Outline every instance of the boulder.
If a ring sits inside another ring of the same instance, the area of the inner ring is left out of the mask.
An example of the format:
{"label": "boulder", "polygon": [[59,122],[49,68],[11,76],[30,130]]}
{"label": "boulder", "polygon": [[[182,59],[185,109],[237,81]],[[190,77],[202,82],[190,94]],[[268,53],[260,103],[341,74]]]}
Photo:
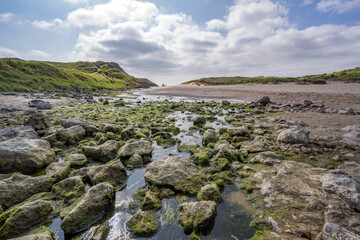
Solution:
{"label": "boulder", "polygon": [[28,102],[28,106],[31,107],[37,107],[38,104],[45,101],[41,100],[35,99],[36,100],[31,100]]}
{"label": "boulder", "polygon": [[55,158],[55,154],[50,145],[47,141],[38,139],[30,139],[18,137],[3,141],[0,145],[0,173],[4,173],[19,172],[27,174],[36,172],[37,171],[53,162]]}
{"label": "boulder", "polygon": [[145,211],[148,210],[157,210],[161,208],[161,200],[157,197],[156,193],[155,193],[151,191],[147,191],[144,197],[144,199],[141,206],[141,210]]}
{"label": "boulder", "polygon": [[210,184],[208,184],[202,187],[198,194],[197,195],[197,200],[200,201],[213,201],[217,203],[220,203],[222,200],[221,194],[218,186],[214,183]]}
{"label": "boulder", "polygon": [[206,146],[210,143],[214,143],[218,141],[219,139],[219,134],[215,131],[211,129],[207,129],[204,134],[202,140],[203,145]]}
{"label": "boulder", "polygon": [[109,140],[104,143],[98,146],[85,146],[83,147],[84,153],[86,156],[94,160],[102,161],[103,162],[108,161],[114,158],[117,152],[120,143],[114,140]]}
{"label": "boulder", "polygon": [[143,157],[150,157],[152,153],[152,145],[150,141],[144,140],[136,141],[138,140],[131,139],[125,143],[125,145],[120,148],[117,154],[118,157],[122,159],[126,159],[129,158],[135,154],[138,154]]}
{"label": "boulder", "polygon": [[268,96],[264,96],[259,100],[254,102],[253,105],[257,107],[264,107],[268,105],[270,102],[271,104],[270,98]]}
{"label": "boulder", "polygon": [[152,212],[148,211],[140,211],[131,218],[127,223],[127,225],[131,233],[132,233],[136,236],[141,237],[148,237],[154,234],[158,229],[158,225]]}
{"label": "boulder", "polygon": [[42,192],[46,192],[49,191],[54,181],[52,178],[47,176],[33,177],[28,176],[17,173],[13,173],[9,178],[4,179],[0,181],[0,205],[5,208],[9,208],[15,204],[21,202],[35,194]]}
{"label": "boulder", "polygon": [[109,233],[109,227],[105,225],[102,225],[98,227],[95,232],[92,238],[90,239],[93,240],[106,240]]}
{"label": "boulder", "polygon": [[250,136],[250,134],[248,128],[245,126],[241,126],[243,127],[230,127],[227,129],[227,133],[228,132],[230,136],[246,136],[244,137]]}
{"label": "boulder", "polygon": [[124,165],[118,160],[113,162],[111,162],[103,165],[90,167],[87,171],[87,175],[93,184],[97,184],[103,182],[109,182],[114,184],[121,183],[125,181],[127,177],[127,174]]}
{"label": "boulder", "polygon": [[136,153],[137,154],[132,155],[127,162],[128,165],[134,166],[138,166],[143,164],[144,162],[143,163],[143,158],[140,156],[142,155],[140,155]]}
{"label": "boulder", "polygon": [[71,154],[67,156],[66,156],[65,160],[69,162],[71,167],[79,167],[83,166],[87,164],[87,159],[85,155],[83,154],[77,153],[73,153],[75,154]]}
{"label": "boulder", "polygon": [[196,141],[192,140],[191,140],[187,142],[183,144],[182,144],[178,147],[178,151],[183,152],[189,152],[193,153],[199,146],[199,145]]}
{"label": "boulder", "polygon": [[33,127],[40,135],[44,135],[51,125],[51,122],[49,118],[41,113],[37,112],[35,113],[30,115],[28,119],[26,120],[25,125],[27,125]]}
{"label": "boulder", "polygon": [[106,123],[101,126],[101,132],[111,132],[117,134],[121,132],[122,131],[122,127],[120,125],[116,124],[110,124]]}
{"label": "boulder", "polygon": [[0,142],[6,141],[15,138],[19,138],[34,139],[38,139],[39,137],[37,133],[32,126],[21,126],[19,127],[11,127],[5,128],[0,130]]}
{"label": "boulder", "polygon": [[48,217],[52,211],[51,202],[42,200],[35,200],[37,201],[29,202],[24,204],[19,207],[14,207],[1,215],[5,214],[9,216],[4,223],[0,229],[0,237],[3,238],[14,237],[39,224],[44,222]]}
{"label": "boulder", "polygon": [[344,228],[338,225],[330,223],[326,223],[323,228],[323,231],[322,235],[323,239],[330,240],[337,240],[341,239],[346,240],[360,240],[360,236],[359,235]]}
{"label": "boulder", "polygon": [[57,130],[56,132],[56,136],[58,140],[63,142],[71,144],[75,144],[85,137],[86,132],[85,132],[84,128],[79,125],[77,125],[67,128],[62,128]]}
{"label": "boulder", "polygon": [[92,224],[97,220],[101,219],[105,214],[110,205],[114,202],[115,196],[115,189],[111,184],[107,183],[101,183],[92,187],[88,190],[83,198],[76,205],[64,218],[61,224],[61,228],[63,229],[65,233],[75,233],[90,226]]}
{"label": "boulder", "polygon": [[121,131],[120,136],[121,134],[121,139],[124,140],[128,140],[132,138],[135,134],[135,128],[132,126],[128,126],[128,127]]}
{"label": "boulder", "polygon": [[185,233],[189,233],[194,232],[197,234],[208,235],[211,231],[213,227],[215,218],[217,214],[216,208],[217,204],[213,201],[202,201],[198,202],[188,202],[182,203],[179,207],[179,220],[184,228]]}
{"label": "boulder", "polygon": [[42,226],[26,234],[16,238],[12,238],[8,240],[54,240],[54,234],[51,230],[44,226]]}
{"label": "boulder", "polygon": [[54,182],[57,182],[64,179],[65,178],[69,175],[71,171],[70,164],[69,162],[52,162],[46,169],[46,175],[54,179]]}
{"label": "boulder", "polygon": [[241,161],[242,159],[241,153],[233,146],[229,144],[229,142],[225,140],[221,140],[215,144],[214,149],[216,153],[214,159],[219,158],[225,158],[232,162],[235,161]]}
{"label": "boulder", "polygon": [[47,109],[51,109],[52,107],[51,103],[46,101],[41,101],[43,102],[40,102],[36,105],[37,109],[43,110]]}
{"label": "boulder", "polygon": [[193,119],[193,124],[195,125],[199,125],[206,124],[206,120],[204,116],[198,116]]}
{"label": "boulder", "polygon": [[260,153],[248,162],[253,163],[260,163],[272,166],[273,165],[276,163],[281,163],[281,157],[279,157],[276,153],[272,152],[260,152]]}
{"label": "boulder", "polygon": [[54,195],[56,199],[62,199],[67,203],[72,202],[78,197],[82,196],[85,192],[85,185],[82,181],[81,177],[77,176],[73,177],[71,177],[61,181],[57,183],[52,186],[51,191]]}
{"label": "boulder", "polygon": [[62,127],[67,128],[78,125],[84,128],[87,134],[91,134],[95,132],[98,132],[98,129],[94,126],[90,124],[80,120],[70,119],[58,119],[56,122],[56,123],[61,125]]}
{"label": "boulder", "polygon": [[266,149],[269,145],[270,143],[265,137],[261,136],[256,136],[254,140],[252,141],[247,141],[242,143],[241,147],[242,149],[246,149],[249,152],[253,153],[257,152],[261,152],[266,151]]}
{"label": "boulder", "polygon": [[309,140],[309,131],[300,127],[297,127],[289,129],[280,132],[277,138],[277,141],[281,143],[296,144],[308,144]]}

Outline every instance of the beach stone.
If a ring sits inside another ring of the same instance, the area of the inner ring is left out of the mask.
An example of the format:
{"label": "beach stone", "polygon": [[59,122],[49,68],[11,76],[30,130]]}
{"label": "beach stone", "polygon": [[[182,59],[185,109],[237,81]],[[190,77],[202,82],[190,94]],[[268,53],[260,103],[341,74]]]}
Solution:
{"label": "beach stone", "polygon": [[302,104],[307,107],[309,107],[314,103],[310,100],[306,99],[302,101]]}
{"label": "beach stone", "polygon": [[85,146],[83,147],[84,153],[87,157],[91,158],[94,160],[102,161],[103,162],[108,161],[114,158],[118,150],[119,144],[120,143],[114,140],[109,140],[104,143],[98,146]]}
{"label": "beach stone", "polygon": [[309,131],[300,127],[297,127],[289,129],[280,132],[277,138],[277,141],[282,143],[297,144],[308,144],[309,140]]}
{"label": "beach stone", "polygon": [[183,152],[191,152],[193,153],[199,146],[199,145],[195,140],[191,140],[187,142],[183,144],[182,144],[178,147],[178,151]]}
{"label": "beach stone", "polygon": [[118,159],[117,161],[111,162],[110,163],[98,166],[95,166],[88,168],[87,175],[93,184],[97,184],[103,182],[109,182],[114,184],[121,183],[125,181],[127,177],[127,174],[124,166]]}
{"label": "beach stone", "polygon": [[86,133],[90,135],[91,134],[98,131],[97,127],[94,126],[86,122],[80,120],[70,119],[58,119],[56,122],[56,124],[60,124],[62,127],[67,128],[78,125],[85,129]]}
{"label": "beach stone", "polygon": [[73,153],[75,154],[71,154],[67,156],[66,156],[65,160],[69,162],[71,167],[79,167],[83,166],[87,164],[87,159],[85,155],[86,154],[77,153]]}
{"label": "beach stone", "polygon": [[127,163],[128,165],[135,166],[142,165],[143,163],[143,158],[138,154],[136,153],[130,157]]}
{"label": "beach stone", "polygon": [[35,172],[48,165],[55,160],[55,154],[50,145],[47,141],[38,139],[30,139],[18,137],[1,142],[0,147],[0,173],[4,173],[19,172],[27,174]]}
{"label": "beach stone", "polygon": [[45,221],[48,217],[52,211],[51,202],[42,200],[38,200],[31,202],[29,202],[19,207],[15,207],[12,209],[8,209],[11,213],[10,217],[6,219],[6,220],[0,229],[0,238],[7,238],[16,236],[37,225]]}
{"label": "beach stone", "polygon": [[98,227],[95,232],[92,238],[90,239],[93,240],[106,240],[109,233],[109,227],[105,225],[102,225]]}
{"label": "beach stone", "polygon": [[206,120],[204,116],[198,116],[193,119],[193,124],[196,125],[201,125],[206,123]]}
{"label": "beach stone", "polygon": [[268,105],[270,102],[271,104],[270,98],[268,96],[264,96],[259,100],[254,102],[253,105],[257,107],[264,107]]}
{"label": "beach stone", "polygon": [[220,203],[222,200],[221,194],[218,186],[214,183],[210,184],[208,184],[202,187],[198,194],[197,195],[197,200],[200,201],[213,201],[217,203]]}
{"label": "beach stone", "polygon": [[204,134],[202,140],[203,145],[206,146],[210,143],[216,143],[219,139],[219,134],[215,131],[211,129],[207,129]]}
{"label": "beach stone", "polygon": [[232,136],[250,136],[250,134],[248,128],[244,126],[240,127],[229,127],[227,130],[231,137]]}
{"label": "beach stone", "polygon": [[344,228],[338,225],[330,223],[326,223],[323,228],[323,233],[322,235],[323,239],[330,240],[337,240],[341,239],[346,240],[360,240],[360,236],[359,235]]}
{"label": "beach stone", "polygon": [[45,110],[46,109],[51,109],[52,107],[51,103],[46,101],[41,101],[43,102],[40,102],[36,105],[37,109]]}
{"label": "beach stone", "polygon": [[247,141],[243,142],[241,146],[242,150],[244,150],[244,149],[251,153],[261,152],[266,151],[266,149],[269,145],[270,144],[268,140],[263,136],[256,136],[253,141]]}
{"label": "beach stone", "polygon": [[124,140],[128,140],[132,138],[135,134],[135,128],[131,125],[129,126],[123,130],[121,131],[120,136],[121,134],[121,139]]}
{"label": "beach stone", "polygon": [[141,237],[149,237],[154,234],[158,229],[158,223],[157,223],[153,214],[151,211],[140,211],[131,218],[127,223],[127,225],[131,233],[132,233],[136,236]]}
{"label": "beach stone", "polygon": [[281,157],[279,157],[276,153],[272,152],[262,152],[249,161],[251,163],[260,163],[272,166],[273,165],[276,163],[281,163]]}
{"label": "beach stone", "polygon": [[51,125],[51,122],[49,118],[41,113],[35,113],[31,115],[30,116],[26,121],[25,124],[26,125],[33,127],[40,135],[44,135]]}
{"label": "beach stone", "polygon": [[338,112],[338,114],[349,115],[356,115],[356,114],[352,108],[342,108],[344,109],[340,109]]}
{"label": "beach stone", "polygon": [[115,196],[115,189],[111,184],[107,183],[101,183],[92,187],[87,191],[85,195],[77,205],[66,215],[62,221],[61,226],[65,233],[74,233],[94,223],[94,221],[103,217],[111,204],[114,202]]}
{"label": "beach stone", "polygon": [[216,154],[214,158],[225,158],[232,162],[235,161],[240,161],[241,159],[241,154],[234,146],[230,145],[228,141],[224,140],[221,140],[215,144],[214,149]]}
{"label": "beach stone", "polygon": [[32,126],[21,126],[19,127],[11,127],[5,128],[0,130],[0,142],[6,141],[15,138],[19,138],[34,139],[38,139],[39,137],[37,133]]}
{"label": "beach stone", "polygon": [[54,234],[51,230],[44,226],[40,226],[42,227],[37,228],[30,232],[25,235],[20,236],[22,237],[12,238],[8,240],[54,240]]}
{"label": "beach stone", "polygon": [[213,201],[201,201],[199,202],[188,202],[182,203],[179,207],[179,219],[184,229],[185,233],[189,233],[193,232],[205,235],[209,234],[213,227],[215,218],[217,214],[216,208],[217,204]]}
{"label": "beach stone", "polygon": [[49,165],[46,169],[46,175],[54,179],[54,182],[57,182],[64,179],[65,178],[69,175],[71,170],[70,165],[70,164],[71,163],[63,161],[65,162],[54,162]]}
{"label": "beach stone", "polygon": [[141,206],[141,210],[145,211],[148,210],[157,210],[161,208],[161,200],[157,197],[156,193],[155,193],[151,191],[147,191],[145,195],[144,199]]}
{"label": "beach stone", "polygon": [[143,157],[150,157],[152,153],[152,145],[150,141],[144,140],[136,141],[138,140],[131,139],[126,142],[125,145],[120,148],[117,154],[118,157],[122,159],[129,158],[135,154],[138,154]]}
{"label": "beach stone", "polygon": [[106,132],[111,132],[117,134],[121,132],[122,131],[122,127],[120,125],[114,124],[110,124],[106,123],[101,126],[101,131],[105,133]]}
{"label": "beach stone", "polygon": [[43,102],[45,101],[41,100],[35,99],[36,100],[31,100],[28,102],[28,106],[31,107],[37,107],[39,103]]}
{"label": "beach stone", "polygon": [[86,132],[85,132],[84,128],[79,125],[77,125],[67,128],[63,128],[59,129],[56,131],[56,135],[58,140],[61,141],[71,144],[75,144],[85,137]]}
{"label": "beach stone", "polygon": [[51,192],[55,195],[57,199],[62,199],[67,203],[72,202],[78,197],[82,196],[85,192],[85,185],[82,180],[80,176],[77,176],[73,177],[67,178],[55,184],[51,187]]}

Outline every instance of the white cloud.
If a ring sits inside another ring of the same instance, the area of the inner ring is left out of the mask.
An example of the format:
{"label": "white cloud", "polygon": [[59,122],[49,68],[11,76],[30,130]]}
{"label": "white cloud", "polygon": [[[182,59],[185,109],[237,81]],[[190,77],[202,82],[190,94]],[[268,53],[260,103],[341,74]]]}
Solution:
{"label": "white cloud", "polygon": [[303,0],[302,6],[303,5],[310,5],[314,3],[314,0]]}
{"label": "white cloud", "polygon": [[18,52],[11,49],[5,48],[0,46],[0,58],[5,58],[10,57],[19,58],[21,57],[19,53]]}
{"label": "white cloud", "polygon": [[25,54],[25,56],[27,59],[31,59],[38,60],[46,59],[50,58],[50,55],[47,53],[43,51],[39,50],[31,50],[31,51]]}
{"label": "white cloud", "polygon": [[63,26],[64,23],[62,19],[57,18],[50,22],[46,21],[41,21],[35,20],[33,23],[34,26],[41,29],[46,30],[54,30],[58,28],[59,26]]}
{"label": "white cloud", "polygon": [[88,0],[65,0],[65,1],[70,3],[73,4],[88,3]]}
{"label": "white cloud", "polygon": [[321,11],[322,12],[333,12],[342,13],[358,8],[360,8],[360,0],[322,0],[318,3],[317,4],[317,10]]}
{"label": "white cloud", "polygon": [[12,20],[14,16],[12,13],[8,12],[6,13],[1,13],[0,16],[0,22],[8,22]]}

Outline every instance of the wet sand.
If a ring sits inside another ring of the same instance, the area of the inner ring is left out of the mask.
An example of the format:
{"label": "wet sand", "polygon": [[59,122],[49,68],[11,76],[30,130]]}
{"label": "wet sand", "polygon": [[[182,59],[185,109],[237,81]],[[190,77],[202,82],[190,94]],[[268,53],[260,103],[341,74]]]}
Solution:
{"label": "wet sand", "polygon": [[339,108],[352,108],[357,111],[360,111],[360,83],[346,83],[333,82],[323,85],[298,85],[293,83],[275,84],[256,84],[234,85],[204,86],[184,85],[180,85],[165,87],[158,87],[143,91],[149,95],[183,96],[185,97],[229,99],[234,99],[250,101],[258,100],[263,96],[269,96],[272,101],[285,103],[288,102],[299,102],[305,99],[309,99],[315,103],[322,103],[328,106]]}

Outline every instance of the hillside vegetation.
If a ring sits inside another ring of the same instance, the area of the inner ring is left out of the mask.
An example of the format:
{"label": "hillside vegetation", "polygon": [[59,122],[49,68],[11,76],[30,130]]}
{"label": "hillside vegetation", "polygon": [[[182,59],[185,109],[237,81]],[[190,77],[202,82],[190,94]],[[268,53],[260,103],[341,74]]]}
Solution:
{"label": "hillside vegetation", "polygon": [[144,88],[157,85],[147,79],[133,77],[129,75],[116,63],[99,61],[97,62],[84,62],[62,63],[52,62],[26,61],[18,59],[8,59],[0,59],[0,91],[43,91],[66,90],[86,90],[90,91],[111,90],[120,90],[134,88]]}
{"label": "hillside vegetation", "polygon": [[360,67],[357,68],[345,70],[339,72],[335,72],[330,74],[312,75],[305,76],[301,77],[266,77],[262,76],[254,77],[239,77],[241,76],[233,77],[215,77],[203,78],[196,80],[189,81],[182,84],[208,85],[231,85],[238,84],[257,83],[261,83],[265,84],[270,83],[278,83],[293,82],[301,84],[311,83],[318,84],[323,84],[327,81],[353,82],[360,82]]}

